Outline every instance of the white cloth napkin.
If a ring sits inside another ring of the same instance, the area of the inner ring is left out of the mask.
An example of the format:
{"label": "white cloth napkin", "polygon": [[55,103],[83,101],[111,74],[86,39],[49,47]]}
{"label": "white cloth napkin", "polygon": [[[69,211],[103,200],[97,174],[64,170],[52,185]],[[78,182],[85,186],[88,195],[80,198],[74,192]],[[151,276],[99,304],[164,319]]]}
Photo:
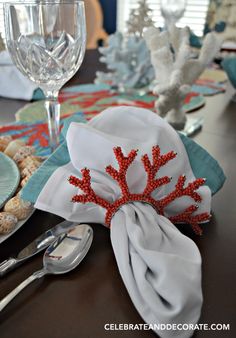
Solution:
{"label": "white cloth napkin", "polygon": [[[105,171],[106,166],[111,165],[118,170],[118,166],[113,151],[113,147],[120,146],[125,156],[133,149],[139,149],[138,155],[130,166],[127,173],[127,180],[130,193],[142,193],[147,181],[147,175],[141,162],[141,156],[147,154],[152,159],[152,146],[159,145],[162,155],[172,150],[178,155],[158,171],[158,177],[172,176],[171,182],[159,188],[152,193],[152,197],[159,200],[174,190],[179,176],[185,174],[186,178],[186,185],[195,179],[188,158],[186,151],[177,133],[162,119],[148,110],[132,107],[109,108],[91,120],[89,124],[71,123],[67,133],[67,144],[71,160],[68,164],[57,169],[52,175],[42,190],[36,202],[35,207],[61,216],[72,221],[105,223],[106,210],[100,206],[92,203],[81,204],[71,202],[72,197],[77,194],[84,194],[81,190],[69,184],[68,179],[70,175],[81,177],[80,170],[85,167],[89,168],[92,179],[92,187],[96,194],[110,202],[117,200],[121,195],[118,184]],[[116,212],[111,221],[111,240],[119,270],[130,296],[136,308],[144,320],[150,324],[180,324],[186,323],[195,324],[199,319],[202,301],[201,282],[201,259],[200,254],[194,242],[182,234],[167,218],[176,214],[180,213],[195,202],[188,196],[184,196],[172,201],[165,211],[165,217],[158,214],[153,207],[145,203],[133,202],[124,205]],[[197,191],[203,199],[194,215],[210,211],[211,197],[210,189],[206,186],[201,186]],[[192,330],[163,330],[156,332],[162,337],[191,337]]]}
{"label": "white cloth napkin", "polygon": [[8,51],[2,51],[0,54],[0,96],[8,98],[27,100],[31,100],[34,92],[38,87],[32,82],[24,76],[22,74],[13,63],[9,54]]}

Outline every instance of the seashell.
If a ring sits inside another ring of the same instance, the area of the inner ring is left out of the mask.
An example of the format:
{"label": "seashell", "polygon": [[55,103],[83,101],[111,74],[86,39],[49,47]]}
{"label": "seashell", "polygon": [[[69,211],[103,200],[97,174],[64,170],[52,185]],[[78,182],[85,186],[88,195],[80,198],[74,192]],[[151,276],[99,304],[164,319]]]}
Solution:
{"label": "seashell", "polygon": [[35,160],[36,158],[39,162],[43,162],[49,157],[45,156],[35,156]]}
{"label": "seashell", "polygon": [[35,148],[32,146],[24,146],[20,148],[16,153],[13,158],[13,160],[17,163],[21,162],[22,161],[26,158],[34,153],[35,153]]}
{"label": "seashell", "polygon": [[14,157],[14,156],[17,152],[22,146],[25,146],[25,143],[21,140],[13,140],[15,141],[11,141],[8,145],[4,152],[7,155],[12,158]]}
{"label": "seashell", "polygon": [[27,157],[23,159],[23,160],[18,163],[18,168],[19,166],[20,170],[23,170],[25,168],[29,165],[38,165],[38,167],[41,163],[41,159],[35,156],[27,156]]}
{"label": "seashell", "polygon": [[0,136],[0,151],[3,152],[4,152],[8,145],[12,140],[12,137],[10,136]]}
{"label": "seashell", "polygon": [[37,170],[40,165],[40,164],[35,163],[31,163],[29,164],[22,170],[21,175],[23,178],[28,176],[32,176],[35,171]]}
{"label": "seashell", "polygon": [[30,177],[31,176],[27,176],[21,181],[20,186],[23,188],[25,186],[28,181]]}
{"label": "seashell", "polygon": [[17,217],[14,215],[10,213],[6,212],[0,212],[0,234],[7,234],[13,230],[16,225],[18,221]]}
{"label": "seashell", "polygon": [[18,196],[16,196],[12,198],[5,204],[4,209],[5,212],[8,212],[12,214],[17,217],[18,220],[26,219],[32,210],[33,209],[31,203],[23,200]]}

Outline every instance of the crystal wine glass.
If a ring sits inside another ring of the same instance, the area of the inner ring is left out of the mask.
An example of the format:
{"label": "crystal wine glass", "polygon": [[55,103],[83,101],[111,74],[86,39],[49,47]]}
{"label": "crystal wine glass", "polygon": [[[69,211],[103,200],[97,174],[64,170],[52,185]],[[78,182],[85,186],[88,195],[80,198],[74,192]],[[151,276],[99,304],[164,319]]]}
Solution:
{"label": "crystal wine glass", "polygon": [[175,25],[178,20],[182,17],[185,11],[187,3],[187,0],[161,0],[161,13],[165,20],[165,24],[167,28],[171,26],[171,25]]}
{"label": "crystal wine glass", "polygon": [[79,68],[83,60],[86,46],[86,27],[84,7],[83,1],[68,1],[64,0],[48,1],[36,1],[16,2],[4,3],[4,15],[5,21],[6,41],[9,52],[17,68],[27,77],[39,86],[43,91],[46,97],[45,104],[48,118],[49,142],[52,151],[59,145],[60,122],[60,106],[58,102],[58,93],[60,89],[76,72]]}

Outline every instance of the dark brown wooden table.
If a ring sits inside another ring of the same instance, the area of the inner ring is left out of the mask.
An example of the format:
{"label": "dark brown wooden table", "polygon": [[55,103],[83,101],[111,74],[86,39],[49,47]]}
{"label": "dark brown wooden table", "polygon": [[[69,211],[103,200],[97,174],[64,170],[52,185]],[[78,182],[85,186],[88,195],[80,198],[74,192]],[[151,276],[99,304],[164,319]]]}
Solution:
{"label": "dark brown wooden table", "polygon": [[[107,323],[143,323],[132,303],[120,277],[110,242],[109,231],[100,225],[92,225],[94,232],[94,241],[91,249],[86,258],[77,269],[67,275],[46,277],[31,284],[8,305],[0,315],[0,338],[77,338],[130,337],[134,338],[145,337],[157,337],[152,331],[106,331],[103,326]],[[209,100],[204,110],[205,121],[203,129],[194,139],[203,146],[219,161],[225,172],[227,180],[222,190],[213,197],[212,208],[213,216],[209,224],[204,227],[204,235],[200,237],[195,236],[187,226],[182,231],[196,242],[202,255],[202,281],[204,301],[200,323],[210,324],[215,323],[230,324],[230,331],[196,331],[193,337],[200,338],[216,337],[214,338],[236,337],[236,155],[236,103],[230,102],[231,93],[223,94]],[[0,245],[0,262],[22,248],[42,232],[57,223],[61,218],[37,210],[30,219],[21,229]],[[2,298],[32,273],[43,266],[41,254],[0,280],[0,298]],[[96,69],[102,67],[98,63],[98,52],[91,51],[86,54],[85,60],[79,72],[69,84],[92,82]],[[25,102],[0,99],[0,124],[9,112],[18,109]]]}

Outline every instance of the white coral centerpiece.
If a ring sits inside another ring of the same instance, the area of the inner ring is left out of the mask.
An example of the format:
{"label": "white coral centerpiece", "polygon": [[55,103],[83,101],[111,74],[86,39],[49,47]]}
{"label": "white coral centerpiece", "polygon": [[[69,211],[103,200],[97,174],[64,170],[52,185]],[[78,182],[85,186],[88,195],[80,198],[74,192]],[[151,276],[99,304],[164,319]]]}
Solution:
{"label": "white coral centerpiece", "polygon": [[159,115],[166,118],[169,123],[176,129],[180,130],[184,128],[186,121],[186,115],[183,109],[183,104],[185,96],[190,90],[192,85],[197,79],[212,60],[220,48],[221,41],[214,32],[208,33],[203,41],[201,50],[197,59],[191,58],[191,50],[189,42],[189,28],[180,29],[173,25],[168,31],[161,32],[158,28],[151,27],[144,32],[144,38],[151,53],[151,61],[155,71],[155,85],[152,91],[159,96],[156,102],[156,108]]}

